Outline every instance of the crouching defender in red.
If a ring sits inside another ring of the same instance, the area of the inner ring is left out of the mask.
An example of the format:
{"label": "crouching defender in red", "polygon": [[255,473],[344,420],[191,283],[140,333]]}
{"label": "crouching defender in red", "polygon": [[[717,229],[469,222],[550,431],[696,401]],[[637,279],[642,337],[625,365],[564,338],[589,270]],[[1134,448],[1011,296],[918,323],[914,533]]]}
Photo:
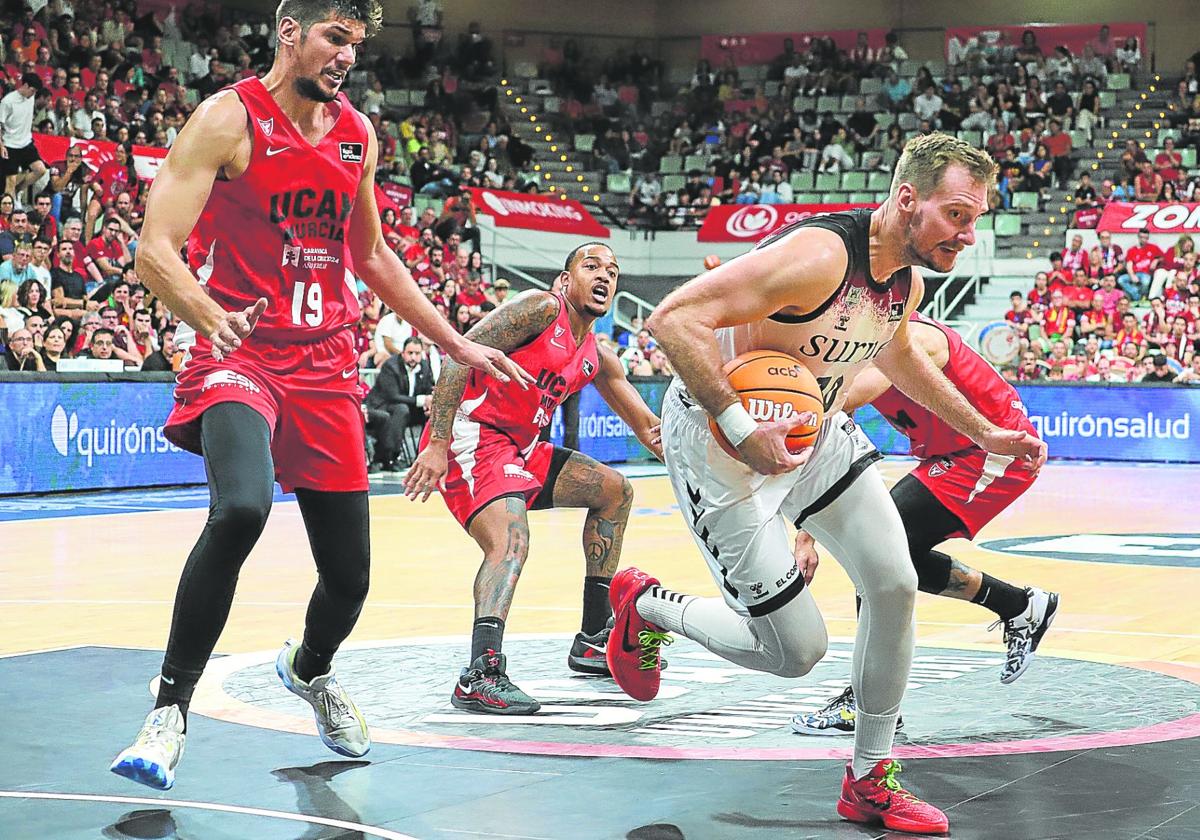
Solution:
{"label": "crouching defender in red", "polygon": [[541,704],[509,681],[501,643],[517,581],[530,550],[527,511],[556,507],[588,508],[582,535],[587,574],[584,580],[582,631],[576,637],[568,657],[569,668],[585,673],[608,675],[605,652],[609,634],[609,583],[616,570],[633,496],[631,483],[618,472],[578,452],[539,441],[538,436],[565,398],[593,381],[603,398],[656,456],[662,458],[658,419],[626,379],[623,367],[613,352],[597,345],[591,331],[594,321],[608,313],[619,278],[619,266],[609,246],[588,242],[569,253],[561,276],[562,293],[531,291],[493,311],[467,334],[473,340],[511,354],[512,359],[537,377],[535,386],[526,391],[493,382],[455,363],[442,369],[418,457],[405,480],[408,496],[425,500],[437,486],[451,512],[483,550],[484,558],[474,583],[475,614],[469,663],[462,671],[451,698],[453,706],[469,711],[499,714],[532,714]]}
{"label": "crouching defender in red", "polygon": [[[920,591],[975,603],[996,614],[996,626],[1003,626],[1007,654],[1000,682],[1013,683],[1029,666],[1058,609],[1059,595],[1039,588],[1017,586],[970,567],[934,547],[956,536],[970,539],[1032,486],[1038,474],[1022,468],[1012,457],[988,453],[951,428],[947,423],[896,389],[880,370],[870,365],[855,378],[847,395],[846,409],[852,410],[871,403],[898,432],[910,439],[910,454],[921,462],[890,490],[903,522]],[[912,338],[979,412],[1001,427],[1035,433],[1016,390],[950,328],[914,312],[908,327]],[[856,706],[852,688],[848,687],[820,711],[795,715],[791,727],[800,734],[837,735],[855,732]],[[817,560],[813,538],[802,529],[798,532],[795,550],[798,565],[811,576]]]}

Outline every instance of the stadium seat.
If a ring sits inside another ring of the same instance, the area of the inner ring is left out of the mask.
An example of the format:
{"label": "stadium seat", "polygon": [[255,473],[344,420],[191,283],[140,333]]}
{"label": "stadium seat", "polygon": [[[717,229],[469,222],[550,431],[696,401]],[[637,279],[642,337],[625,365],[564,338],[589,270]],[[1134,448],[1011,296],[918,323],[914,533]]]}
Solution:
{"label": "stadium seat", "polygon": [[882,91],[882,81],[876,78],[869,78],[861,80],[859,91],[861,95],[868,97],[876,95]]}
{"label": "stadium seat", "polygon": [[1106,87],[1110,91],[1127,90],[1131,88],[1131,82],[1129,74],[1125,73],[1113,73],[1108,75]]}
{"label": "stadium seat", "polygon": [[[1157,145],[1160,150],[1167,138],[1174,139],[1177,145],[1180,141],[1180,132],[1175,129],[1159,129],[1157,137]],[[1154,159],[1152,155],[1150,159]]]}
{"label": "stadium seat", "polygon": [[664,191],[673,192],[677,191],[685,186],[687,179],[683,174],[667,174],[662,179],[662,186]]}
{"label": "stadium seat", "polygon": [[385,90],[384,96],[385,104],[392,107],[404,107],[409,105],[409,94],[406,89],[394,88],[390,88]]}
{"label": "stadium seat", "polygon": [[906,132],[912,132],[919,128],[920,122],[915,113],[909,112],[905,112],[898,115],[898,122],[900,129]]}
{"label": "stadium seat", "polygon": [[574,141],[576,151],[584,153],[591,153],[594,147],[595,134],[576,134]]}
{"label": "stadium seat", "polygon": [[890,191],[880,191],[874,193],[874,198],[875,202],[881,204],[888,199],[890,195]]}
{"label": "stadium seat", "polygon": [[993,230],[995,217],[992,213],[988,213],[979,218],[976,223],[976,231],[986,231]]}
{"label": "stadium seat", "polygon": [[857,191],[866,189],[867,173],[859,171],[844,172],[841,178],[840,189],[844,191]]}
{"label": "stadium seat", "polygon": [[815,189],[822,192],[838,190],[840,184],[840,177],[838,173],[817,173],[815,181]]}
{"label": "stadium seat", "polygon": [[1012,194],[1012,210],[1028,210],[1037,211],[1039,206],[1039,197],[1037,193],[1024,191],[1020,192],[1016,192]]}
{"label": "stadium seat", "polygon": [[709,164],[709,155],[704,154],[688,155],[684,160],[683,167],[683,172],[689,172],[695,169],[702,171],[706,171]]}
{"label": "stadium seat", "polygon": [[411,90],[409,93],[409,101],[411,106],[422,107],[425,103],[425,91],[421,90]]}
{"label": "stadium seat", "polygon": [[792,171],[789,181],[791,186],[794,191],[810,191],[814,189],[815,185],[815,174],[811,171]]}
{"label": "stadium seat", "polygon": [[1197,162],[1197,149],[1193,147],[1183,149],[1179,150],[1182,158],[1182,166],[1188,169],[1196,168]]}
{"label": "stadium seat", "polygon": [[793,201],[798,204],[818,204],[822,203],[820,193],[805,192],[794,194]]}
{"label": "stadium seat", "polygon": [[620,172],[608,174],[606,181],[606,190],[611,193],[620,194],[628,194],[631,189],[631,181],[630,177],[627,173]]}
{"label": "stadium seat", "polygon": [[1099,92],[1099,103],[1102,111],[1107,111],[1115,107],[1116,101],[1116,93],[1110,90],[1103,90]]}
{"label": "stadium seat", "polygon": [[1086,130],[1080,129],[1072,129],[1070,133],[1073,148],[1086,147],[1091,141],[1089,134]]}
{"label": "stadium seat", "polygon": [[526,61],[519,61],[514,64],[513,75],[519,78],[530,79],[537,77],[537,66],[535,63]]}
{"label": "stadium seat", "polygon": [[847,203],[849,194],[844,192],[830,192],[828,193],[823,193],[821,197],[821,203],[826,204],[834,204]]}
{"label": "stadium seat", "polygon": [[982,131],[959,131],[957,135],[959,139],[970,144],[974,147],[978,148],[982,147],[984,140]]}
{"label": "stadium seat", "polygon": [[875,203],[875,197],[874,193],[866,192],[851,192],[847,200],[851,203]]}
{"label": "stadium seat", "polygon": [[547,113],[558,113],[562,105],[562,99],[556,96],[546,96],[543,100],[543,111]]}
{"label": "stadium seat", "polygon": [[779,81],[771,80],[765,81],[764,90],[765,96],[772,99],[778,96],[781,85]]}
{"label": "stadium seat", "polygon": [[683,171],[683,160],[682,156],[676,155],[664,155],[660,161],[659,172],[665,174],[679,173]]}
{"label": "stadium seat", "polygon": [[817,100],[817,109],[818,113],[823,113],[827,111],[836,112],[840,110],[840,99],[836,96],[820,96]]}
{"label": "stadium seat", "polygon": [[[895,115],[889,112],[883,112],[875,114],[876,120],[881,132],[886,133],[886,129],[890,127],[895,121]],[[872,103],[868,103],[869,107]]]}
{"label": "stadium seat", "polygon": [[875,191],[883,190],[885,191],[890,189],[892,175],[888,172],[876,171],[868,174],[867,188]]}
{"label": "stadium seat", "polygon": [[853,113],[855,109],[858,96],[857,94],[846,94],[842,96],[840,110],[845,113]]}
{"label": "stadium seat", "polygon": [[1021,223],[1019,215],[1010,213],[999,213],[995,215],[994,224],[994,232],[997,237],[1004,237],[1021,235]]}
{"label": "stadium seat", "polygon": [[794,98],[793,103],[793,110],[798,113],[808,110],[815,110],[817,106],[817,99],[811,96],[799,95]]}

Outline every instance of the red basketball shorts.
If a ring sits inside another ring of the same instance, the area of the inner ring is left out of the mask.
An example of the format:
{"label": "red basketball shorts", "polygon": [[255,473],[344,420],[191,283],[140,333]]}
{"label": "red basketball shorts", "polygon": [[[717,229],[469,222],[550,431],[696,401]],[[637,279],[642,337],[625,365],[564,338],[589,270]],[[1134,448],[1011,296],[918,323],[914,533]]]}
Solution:
{"label": "red basketball shorts", "polygon": [[[535,505],[550,475],[555,448],[550,442],[535,441],[526,458],[511,437],[491,427],[473,422],[460,416],[455,419],[448,455],[448,470],[440,486],[442,497],[451,513],[464,529],[469,530],[472,518],[491,502],[504,497],[522,497],[529,509],[548,506],[548,499]],[[430,431],[427,424],[420,443],[422,451],[428,442]]]}
{"label": "red basketball shorts", "polygon": [[947,536],[972,538],[987,524],[1009,506],[1031,486],[1035,478],[1022,463],[1012,457],[988,453],[977,447],[945,456],[922,460],[911,475],[919,481],[951,512],[964,524],[965,530]]}
{"label": "red basketball shorts", "polygon": [[365,491],[368,486],[365,460],[364,429],[357,361],[351,330],[342,330],[312,343],[275,344],[250,338],[221,362],[212,357],[210,341],[198,335],[178,375],[174,407],[163,430],[166,437],[178,446],[201,455],[200,420],[205,410],[220,403],[237,402],[249,406],[265,418],[271,431],[271,451],[277,479],[286,492],[298,487],[329,491]]}

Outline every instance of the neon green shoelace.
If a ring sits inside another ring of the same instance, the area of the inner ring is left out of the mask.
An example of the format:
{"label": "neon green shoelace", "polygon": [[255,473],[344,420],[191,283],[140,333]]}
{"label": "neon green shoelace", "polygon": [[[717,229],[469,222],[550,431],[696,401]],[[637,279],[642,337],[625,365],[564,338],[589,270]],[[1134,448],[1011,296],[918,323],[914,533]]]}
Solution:
{"label": "neon green shoelace", "polygon": [[655,669],[659,666],[658,655],[658,648],[662,645],[670,645],[674,640],[668,633],[649,630],[643,630],[639,632],[638,638],[641,648],[639,670],[650,670]]}
{"label": "neon green shoelace", "polygon": [[896,778],[896,776],[902,769],[901,763],[893,759],[886,767],[884,775],[876,785],[884,788],[913,802],[919,802],[920,800],[909,792],[904,790]]}

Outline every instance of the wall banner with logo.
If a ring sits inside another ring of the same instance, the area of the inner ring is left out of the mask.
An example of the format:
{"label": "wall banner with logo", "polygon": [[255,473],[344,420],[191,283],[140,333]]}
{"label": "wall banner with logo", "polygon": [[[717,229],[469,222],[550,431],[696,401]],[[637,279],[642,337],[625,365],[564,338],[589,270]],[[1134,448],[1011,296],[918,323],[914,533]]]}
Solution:
{"label": "wall banner with logo", "polygon": [[491,215],[497,226],[519,228],[550,232],[573,234],[597,238],[609,238],[610,231],[600,224],[579,201],[557,198],[552,194],[522,193],[485,189],[471,188],[470,192],[477,211]]}
{"label": "wall banner with logo", "polygon": [[853,203],[837,204],[718,205],[710,208],[696,238],[702,242],[743,242],[752,243],[787,225],[818,214],[842,211],[859,208],[875,208],[877,204]]}
{"label": "wall banner with logo", "polygon": [[[75,146],[81,147],[85,165],[94,171],[115,158],[116,143],[105,140],[89,140],[34,133],[34,143],[39,155],[48,166],[65,159],[68,147]],[[137,176],[143,180],[152,181],[167,153],[168,149],[138,145],[133,145],[134,166]]]}
{"label": "wall banner with logo", "polygon": [[1105,206],[1097,227],[1098,231],[1106,231],[1114,233],[1134,233],[1143,230],[1153,233],[1182,234],[1200,234],[1200,203],[1131,203],[1115,202]]}
{"label": "wall banner with logo", "polygon": [[204,483],[205,477],[202,459],[175,447],[163,436],[163,425],[173,404],[171,381],[59,382],[16,382],[0,381],[0,427],[6,430],[0,438],[0,494],[51,492]]}

